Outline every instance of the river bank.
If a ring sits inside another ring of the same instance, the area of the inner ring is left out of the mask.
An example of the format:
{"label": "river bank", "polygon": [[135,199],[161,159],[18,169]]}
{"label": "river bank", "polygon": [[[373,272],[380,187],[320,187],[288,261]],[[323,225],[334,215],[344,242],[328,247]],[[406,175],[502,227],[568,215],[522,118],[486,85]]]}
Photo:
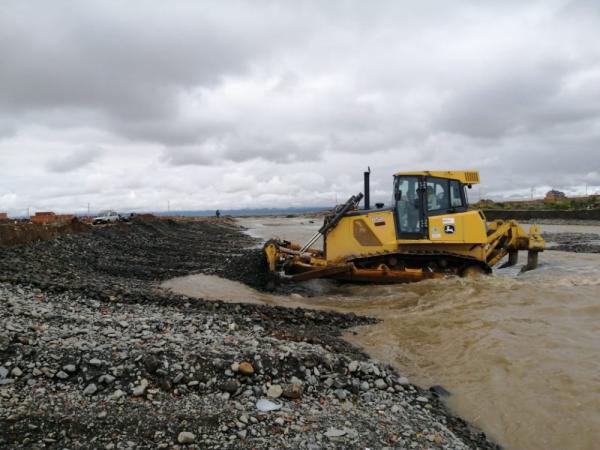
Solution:
{"label": "river bank", "polygon": [[[306,308],[329,309],[380,318],[381,322],[356,328],[357,333],[345,337],[380,360],[391,364],[421,387],[441,384],[453,393],[447,400],[452,410],[486,432],[492,439],[508,449],[557,449],[588,450],[595,449],[600,438],[597,425],[599,417],[598,374],[600,370],[600,349],[597,345],[599,309],[598,302],[600,255],[595,253],[600,227],[589,225],[542,225],[549,250],[540,255],[540,264],[537,270],[522,273],[520,266],[526,260],[523,253],[517,266],[505,268],[496,267],[492,276],[473,279],[452,278],[402,285],[341,285],[333,283],[314,283],[309,292],[295,299],[296,304]],[[299,217],[292,219],[240,219],[250,235],[263,239],[276,236],[304,243],[320,225]],[[184,279],[190,295],[204,293],[191,276]],[[234,292],[230,285],[221,285],[220,293]],[[277,304],[279,298],[269,298],[269,302]],[[261,294],[256,300],[266,301]]]}
{"label": "river bank", "polygon": [[[11,448],[243,448],[424,448],[496,448],[484,435],[448,412],[436,393],[416,387],[392,367],[372,359],[341,338],[342,332],[375,320],[351,314],[201,300],[173,294],[159,288],[159,281],[192,273],[216,275],[259,288],[265,281],[255,241],[229,221],[186,222],[158,221],[118,225],[65,236],[32,245],[0,249],[0,446]],[[266,405],[277,409],[271,412],[261,411]]]}

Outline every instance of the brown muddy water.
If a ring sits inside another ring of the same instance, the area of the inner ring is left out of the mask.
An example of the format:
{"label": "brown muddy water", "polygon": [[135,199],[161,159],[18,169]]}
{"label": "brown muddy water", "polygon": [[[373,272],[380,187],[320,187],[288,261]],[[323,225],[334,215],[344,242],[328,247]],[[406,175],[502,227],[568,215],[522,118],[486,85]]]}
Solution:
{"label": "brown muddy water", "polygon": [[[485,431],[493,439],[508,449],[600,449],[600,255],[548,251],[540,255],[540,267],[535,271],[519,275],[519,267],[496,270],[494,275],[471,279],[454,278],[401,285],[374,286],[338,284],[320,280],[309,283],[312,296],[275,296],[257,292],[241,284],[210,276],[196,275],[168,281],[163,285],[185,295],[238,302],[244,301],[342,311],[373,316],[383,319],[381,323],[356,329],[357,334],[349,333],[346,338],[376,358],[391,363],[415,383],[425,387],[439,383],[451,392],[448,403],[454,412]],[[310,222],[302,218],[282,219],[265,218],[241,220],[251,235],[265,239],[274,235],[304,242],[319,226],[321,221]],[[547,226],[554,232],[584,232],[576,226]],[[586,227],[585,231],[600,234],[600,227]]]}

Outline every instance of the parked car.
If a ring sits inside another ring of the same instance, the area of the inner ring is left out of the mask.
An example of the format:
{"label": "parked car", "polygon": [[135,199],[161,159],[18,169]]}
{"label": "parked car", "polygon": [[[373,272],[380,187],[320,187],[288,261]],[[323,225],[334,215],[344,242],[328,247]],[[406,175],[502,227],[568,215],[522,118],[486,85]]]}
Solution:
{"label": "parked car", "polygon": [[117,212],[110,210],[101,212],[98,216],[93,218],[92,223],[93,225],[104,224],[115,223],[121,220],[121,216]]}

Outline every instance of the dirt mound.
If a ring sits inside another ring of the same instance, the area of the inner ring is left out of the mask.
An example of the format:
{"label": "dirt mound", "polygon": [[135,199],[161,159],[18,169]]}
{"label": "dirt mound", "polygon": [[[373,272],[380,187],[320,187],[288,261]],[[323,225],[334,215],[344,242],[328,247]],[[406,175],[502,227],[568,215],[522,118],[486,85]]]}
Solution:
{"label": "dirt mound", "polygon": [[[259,251],[247,248],[255,241],[234,227],[210,222],[178,222],[170,220],[128,223],[105,227],[86,227],[88,233],[63,235],[52,241],[38,242],[28,246],[7,248],[0,252],[0,281],[29,284],[56,292],[75,291],[99,299],[118,297],[125,301],[139,302],[154,295],[148,289],[148,281],[158,281],[194,273],[214,274],[246,283],[251,286],[259,288],[265,283],[266,275]],[[75,229],[80,225],[69,225]]]}
{"label": "dirt mound", "polygon": [[155,221],[160,219],[152,214],[146,213],[148,214],[137,214],[130,217],[131,222],[132,221],[138,222],[149,221]]}
{"label": "dirt mound", "polygon": [[4,223],[0,224],[0,247],[6,247],[22,245],[53,239],[59,236],[87,231],[90,229],[90,226],[75,219],[71,221],[67,222],[48,224],[18,223]]}

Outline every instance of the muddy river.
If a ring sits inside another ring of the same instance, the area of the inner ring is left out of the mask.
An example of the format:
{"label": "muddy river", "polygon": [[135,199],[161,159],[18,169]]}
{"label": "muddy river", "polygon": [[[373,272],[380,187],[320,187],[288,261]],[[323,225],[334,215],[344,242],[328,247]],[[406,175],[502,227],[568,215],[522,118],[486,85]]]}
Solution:
{"label": "muddy river", "polygon": [[[310,296],[274,296],[254,291],[243,285],[213,277],[198,275],[169,281],[164,285],[186,295],[234,301],[246,301],[354,312],[384,319],[379,324],[360,328],[346,338],[377,358],[392,364],[415,383],[425,387],[439,383],[452,393],[448,402],[453,411],[485,431],[492,439],[509,449],[592,449],[600,447],[600,254],[589,254],[548,251],[540,255],[540,267],[536,271],[519,274],[519,267],[496,270],[494,276],[469,279],[432,280],[414,284],[379,286],[341,285],[321,280],[309,282]],[[287,219],[261,218],[241,221],[251,235],[265,239],[274,235],[303,242],[317,230],[321,222],[298,218]],[[600,227],[548,226],[542,227],[551,232],[600,233]]]}

